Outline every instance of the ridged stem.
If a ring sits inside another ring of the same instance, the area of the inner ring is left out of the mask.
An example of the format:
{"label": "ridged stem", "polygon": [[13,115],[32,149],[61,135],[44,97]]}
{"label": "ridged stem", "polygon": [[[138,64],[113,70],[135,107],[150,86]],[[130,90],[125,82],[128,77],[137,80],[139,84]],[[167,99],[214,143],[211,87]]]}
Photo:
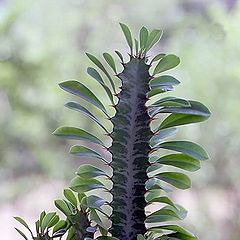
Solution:
{"label": "ridged stem", "polygon": [[145,183],[148,178],[146,170],[149,165],[148,158],[148,154],[150,150],[149,141],[152,135],[149,125],[150,119],[145,105],[147,100],[146,95],[149,90],[149,66],[144,63],[144,59],[131,58],[130,62],[124,65],[124,71],[118,75],[122,82],[122,90],[118,96],[119,101],[116,107],[116,114],[112,121],[114,125],[112,137],[113,141],[112,145],[109,149],[113,156],[111,165],[113,169],[113,188],[112,192],[113,196],[112,208],[113,206],[112,223],[111,231],[113,235],[121,240],[135,240],[138,234],[144,234],[146,230],[144,222],[146,217],[144,208],[146,204],[144,199],[145,189]]}

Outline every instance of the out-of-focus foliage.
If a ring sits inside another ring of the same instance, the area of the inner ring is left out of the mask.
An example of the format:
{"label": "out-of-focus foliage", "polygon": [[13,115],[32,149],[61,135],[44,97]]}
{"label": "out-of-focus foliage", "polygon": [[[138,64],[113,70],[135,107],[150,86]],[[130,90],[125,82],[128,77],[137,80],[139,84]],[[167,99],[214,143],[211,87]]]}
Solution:
{"label": "out-of-focus foliage", "polygon": [[[0,201],[2,210],[9,200],[13,207],[20,198],[39,187],[44,181],[69,179],[78,164],[69,158],[65,142],[51,136],[51,132],[61,123],[98,130],[94,125],[89,125],[86,118],[79,119],[79,115],[62,108],[66,96],[57,88],[57,83],[68,78],[82,79],[89,87],[88,78],[84,71],[88,59],[82,54],[86,49],[93,53],[99,53],[98,49],[109,52],[123,48],[121,33],[115,31],[118,21],[126,22],[133,29],[139,29],[142,24],[152,28],[161,26],[165,33],[160,45],[156,51],[175,52],[181,59],[181,66],[175,73],[183,82],[176,92],[180,96],[193,97],[209,106],[213,114],[211,119],[207,124],[184,129],[185,138],[197,141],[208,147],[212,160],[205,169],[193,177],[196,191],[190,191],[187,198],[178,193],[175,197],[191,206],[188,220],[196,227],[201,239],[238,240],[240,233],[239,204],[240,200],[238,163],[240,130],[238,126],[240,117],[239,105],[240,74],[239,41],[240,3],[236,1],[218,0],[172,0],[150,1],[138,0],[121,1],[99,0],[50,0],[34,1],[28,0],[0,0],[0,130]],[[95,93],[100,97],[105,93],[97,89]],[[58,188],[56,194],[62,191]],[[113,45],[106,45],[107,41]]]}

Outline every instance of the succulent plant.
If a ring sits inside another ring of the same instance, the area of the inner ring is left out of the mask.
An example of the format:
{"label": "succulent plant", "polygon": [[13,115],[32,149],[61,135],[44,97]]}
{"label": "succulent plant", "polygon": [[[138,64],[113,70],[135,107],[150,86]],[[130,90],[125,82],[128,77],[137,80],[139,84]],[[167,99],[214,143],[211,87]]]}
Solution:
{"label": "succulent plant", "polygon": [[[153,57],[149,56],[149,51],[160,39],[163,31],[156,29],[149,32],[147,28],[142,27],[139,34],[139,40],[132,38],[132,34],[127,25],[119,23],[130,48],[129,59],[126,63],[120,51],[115,51],[120,60],[123,70],[119,72],[113,57],[108,53],[103,53],[104,63],[98,60],[94,55],[87,53],[87,57],[98,68],[88,67],[87,72],[104,90],[110,106],[103,104],[93,91],[77,80],[62,81],[59,85],[62,89],[76,96],[92,105],[102,113],[102,117],[96,116],[81,103],[73,101],[67,102],[65,106],[86,116],[92,121],[96,123],[111,140],[111,145],[107,145],[106,138],[100,137],[76,127],[61,127],[55,130],[54,134],[61,137],[80,140],[86,143],[72,146],[69,152],[80,159],[85,158],[94,158],[100,163],[96,164],[81,164],[71,182],[69,187],[75,194],[69,190],[65,190],[65,198],[67,191],[69,203],[61,202],[70,208],[71,214],[65,214],[71,226],[73,237],[68,239],[97,239],[142,240],[146,239],[157,240],[198,239],[195,235],[175,223],[178,220],[184,219],[188,213],[185,209],[171,200],[168,193],[172,188],[187,189],[191,187],[191,180],[185,173],[197,171],[200,167],[200,162],[208,159],[209,157],[205,150],[198,144],[184,140],[165,140],[177,132],[179,126],[205,121],[210,117],[210,111],[201,102],[170,96],[169,93],[181,82],[174,77],[163,72],[173,69],[181,62],[176,55],[160,53]],[[112,125],[111,132],[105,124],[103,118],[107,118]],[[78,195],[80,210],[76,210],[76,193]],[[116,113],[110,114],[109,107],[113,107]],[[149,211],[152,205],[156,206],[155,210]],[[110,68],[113,74],[108,72],[106,65]],[[157,119],[163,119],[159,125]],[[161,98],[162,94],[168,95]]]}

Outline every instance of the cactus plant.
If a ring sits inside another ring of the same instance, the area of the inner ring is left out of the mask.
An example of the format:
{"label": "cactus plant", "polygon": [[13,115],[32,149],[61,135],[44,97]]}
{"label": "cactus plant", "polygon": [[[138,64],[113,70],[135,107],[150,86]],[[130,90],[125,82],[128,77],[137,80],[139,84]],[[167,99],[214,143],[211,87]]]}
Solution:
{"label": "cactus plant", "polygon": [[[111,107],[115,109],[115,114],[111,116],[107,108],[91,90],[78,80],[63,81],[59,85],[62,89],[86,101],[102,112],[102,116],[108,119],[113,126],[110,132],[101,119],[97,117],[79,102],[69,101],[65,106],[83,114],[101,127],[103,131],[112,141],[110,146],[97,136],[82,129],[74,127],[61,127],[55,130],[54,134],[61,137],[80,140],[91,145],[91,149],[87,144],[71,146],[70,153],[79,158],[94,158],[103,164],[81,164],[70,184],[69,188],[76,193],[75,195],[69,190],[64,191],[69,203],[55,201],[58,208],[60,203],[70,206],[72,213],[65,214],[70,224],[73,238],[68,237],[67,239],[94,239],[93,232],[96,239],[142,240],[147,239],[171,240],[184,239],[198,239],[195,235],[174,222],[186,218],[187,211],[181,206],[173,202],[168,195],[168,191],[173,188],[184,189],[190,188],[192,182],[185,172],[194,172],[200,168],[200,161],[208,160],[209,156],[201,146],[193,142],[180,140],[164,140],[176,133],[179,126],[205,121],[209,118],[210,112],[202,103],[177,97],[167,96],[160,98],[161,94],[168,94],[181,82],[174,77],[164,72],[176,67],[180,62],[179,58],[172,54],[160,53],[153,57],[148,56],[149,51],[160,39],[163,31],[156,29],[149,32],[147,28],[142,27],[139,34],[139,40],[132,38],[132,34],[127,25],[119,23],[123,32],[130,50],[129,55],[130,60],[125,62],[121,52],[115,51],[120,60],[123,70],[118,73],[114,58],[108,53],[102,54],[106,64],[101,63],[94,55],[87,53],[87,57],[97,68],[89,67],[86,72],[95,80],[96,80],[106,93]],[[86,213],[80,218],[81,209],[76,211],[76,194],[78,194],[81,208]],[[156,203],[160,203],[160,207],[149,213],[149,207]],[[160,116],[164,116],[162,122],[157,126],[156,121]],[[92,229],[91,234],[84,235],[88,229]],[[80,221],[85,218],[84,224],[76,224]],[[106,65],[112,70],[113,74],[107,70]],[[105,154],[101,153],[101,148],[105,150]],[[117,87],[120,79],[120,88]],[[78,229],[81,225],[80,235]]]}

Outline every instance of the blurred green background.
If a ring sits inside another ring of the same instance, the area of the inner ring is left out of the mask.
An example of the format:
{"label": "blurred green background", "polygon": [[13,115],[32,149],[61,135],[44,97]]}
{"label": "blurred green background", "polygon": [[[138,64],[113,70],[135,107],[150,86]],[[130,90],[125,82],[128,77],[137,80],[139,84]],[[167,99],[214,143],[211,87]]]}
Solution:
{"label": "blurred green background", "polygon": [[164,35],[159,45],[151,53],[159,52],[174,53],[181,57],[181,65],[172,73],[180,79],[182,83],[173,94],[187,98],[192,98],[203,102],[212,110],[212,117],[208,122],[194,126],[182,127],[180,136],[201,143],[209,152],[212,160],[203,164],[201,171],[192,174],[193,186],[191,190],[175,192],[174,198],[189,210],[189,214],[184,223],[197,233],[201,240],[239,240],[240,232],[240,172],[239,167],[240,145],[240,129],[239,125],[240,113],[240,3],[235,0],[130,0],[126,1],[118,0],[38,0],[0,0],[0,7],[0,171],[0,216],[1,238],[12,240],[18,237],[13,228],[16,224],[11,216],[20,215],[32,223],[42,209],[50,210],[54,209],[52,200],[61,195],[62,189],[72,177],[79,161],[67,155],[71,143],[59,139],[51,135],[57,126],[65,124],[83,127],[101,133],[100,129],[78,114],[63,108],[63,103],[72,97],[60,91],[56,83],[71,78],[78,79],[93,87],[94,93],[104,100],[103,92],[86,75],[86,67],[90,64],[84,53],[87,51],[99,56],[106,51],[112,53],[116,49],[126,53],[127,47],[118,23],[123,22],[128,24],[135,34],[142,25],[152,28],[160,28],[164,30]]}

